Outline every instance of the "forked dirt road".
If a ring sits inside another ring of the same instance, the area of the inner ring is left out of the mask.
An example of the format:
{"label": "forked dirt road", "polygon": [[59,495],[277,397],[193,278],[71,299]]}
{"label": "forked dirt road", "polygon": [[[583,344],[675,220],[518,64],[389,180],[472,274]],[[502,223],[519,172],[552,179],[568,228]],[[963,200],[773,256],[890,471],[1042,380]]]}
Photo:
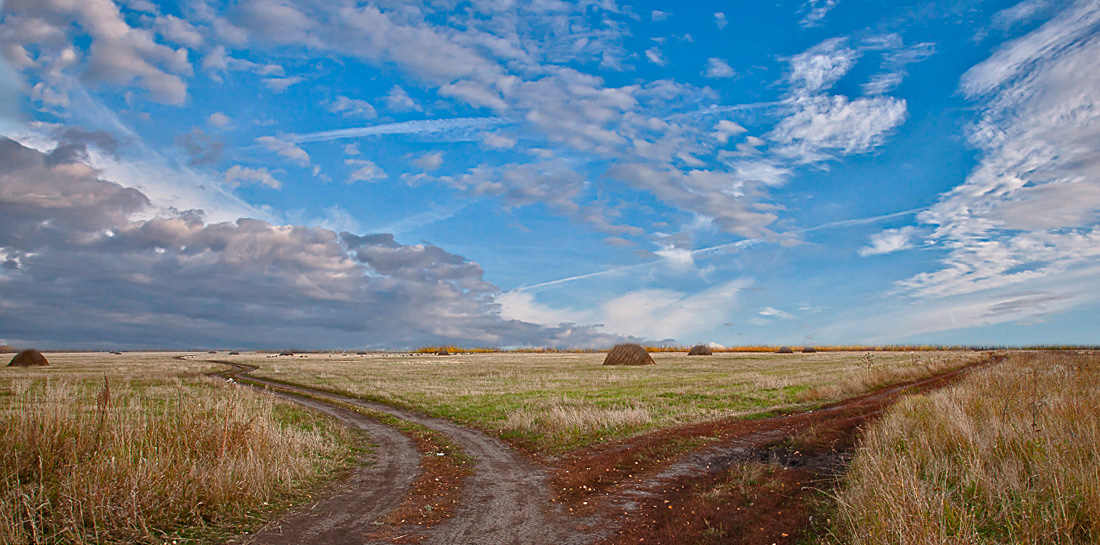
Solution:
{"label": "forked dirt road", "polygon": [[[263,545],[320,544],[404,543],[421,541],[432,544],[535,545],[578,545],[591,542],[600,536],[579,526],[583,521],[567,516],[547,491],[548,471],[529,461],[504,442],[478,431],[459,426],[451,422],[384,405],[304,387],[287,385],[246,375],[256,367],[218,360],[206,360],[234,367],[221,375],[243,383],[267,387],[280,396],[336,416],[346,423],[367,431],[375,444],[369,466],[357,470],[348,484],[339,488],[332,497],[293,512],[245,541]],[[383,540],[375,536],[383,516],[402,503],[417,472],[420,455],[407,438],[408,446],[391,436],[400,433],[369,418],[328,403],[323,400],[355,405],[428,427],[445,435],[476,460],[476,473],[464,480],[458,506],[446,520],[429,528],[398,528],[399,533]],[[376,435],[378,427],[389,429],[384,436]]]}
{"label": "forked dirt road", "polygon": [[[316,503],[300,507],[243,541],[250,544],[281,545],[312,543],[352,544],[379,543],[580,545],[594,543],[792,543],[812,527],[816,492],[831,488],[842,473],[855,446],[860,428],[904,395],[930,391],[953,383],[974,369],[994,364],[1004,358],[990,355],[978,363],[956,371],[885,388],[815,410],[758,420],[730,419],[663,430],[579,451],[558,459],[548,467],[534,463],[503,442],[484,433],[410,411],[300,386],[292,386],[247,375],[256,368],[222,360],[206,360],[232,367],[221,376],[272,390],[275,394],[339,418],[345,424],[367,431],[375,447],[368,461]],[[339,405],[352,404],[426,426],[445,435],[476,460],[475,473],[462,481],[458,504],[450,515],[429,526],[401,526],[380,534],[385,516],[404,502],[419,471],[420,454],[410,440],[392,428]],[[731,475],[753,463],[769,472],[764,480],[730,484]]]}

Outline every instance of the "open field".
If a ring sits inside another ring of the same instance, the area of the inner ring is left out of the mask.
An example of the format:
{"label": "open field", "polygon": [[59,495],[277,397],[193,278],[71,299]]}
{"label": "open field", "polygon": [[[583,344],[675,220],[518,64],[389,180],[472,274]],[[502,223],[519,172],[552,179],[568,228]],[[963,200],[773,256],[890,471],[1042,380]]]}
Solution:
{"label": "open field", "polygon": [[1100,359],[1096,353],[1038,352],[1016,353],[1003,364],[976,373],[952,388],[903,400],[866,433],[839,496],[839,515],[831,542],[861,544],[1016,543],[1041,544],[1100,543]]}
{"label": "open field", "polygon": [[347,465],[361,439],[332,421],[287,402],[198,374],[218,366],[177,360],[169,353],[124,354],[80,353],[49,353],[49,368],[0,368],[0,503],[0,543],[118,543],[207,540],[238,533],[255,523],[255,517],[307,492],[312,485]]}
{"label": "open field", "polygon": [[810,407],[892,382],[923,377],[960,367],[981,357],[976,352],[884,353],[833,352],[812,354],[767,354],[723,353],[707,357],[689,357],[682,353],[653,353],[656,365],[640,367],[602,367],[603,353],[514,354],[504,353],[447,356],[392,354],[347,355],[319,354],[280,356],[248,353],[226,359],[261,366],[254,376],[313,386],[359,397],[412,408],[482,429],[526,448],[551,454],[655,429],[728,417],[757,415]]}
{"label": "open field", "polygon": [[[217,370],[316,388],[280,387],[280,395],[312,406],[355,412],[375,423],[371,436],[390,430],[412,446],[387,458],[403,460],[403,474],[388,474],[390,485],[340,490],[378,503],[354,522],[366,532],[350,533],[311,514],[345,505],[339,501],[302,507],[263,531],[267,543],[294,543],[294,525],[319,523],[337,536],[359,536],[371,543],[405,542],[475,543],[486,532],[542,537],[529,543],[671,543],[1094,543],[1098,532],[1100,466],[1093,448],[1100,438],[1100,363],[1095,353],[1021,352],[994,354],[963,351],[789,354],[722,353],[708,358],[656,352],[657,366],[604,367],[600,353],[502,353],[450,356],[391,354],[208,354],[204,353],[50,354],[50,368],[0,369],[0,440],[6,453],[0,508],[0,543],[217,541],[247,528],[253,532],[310,484],[347,466],[357,436],[310,411],[203,374]],[[847,481],[838,481],[867,426],[871,426]],[[364,477],[388,461],[379,447]],[[520,456],[492,435],[525,448],[531,456]],[[810,514],[833,522],[807,525]],[[237,370],[208,360],[239,362]]]}

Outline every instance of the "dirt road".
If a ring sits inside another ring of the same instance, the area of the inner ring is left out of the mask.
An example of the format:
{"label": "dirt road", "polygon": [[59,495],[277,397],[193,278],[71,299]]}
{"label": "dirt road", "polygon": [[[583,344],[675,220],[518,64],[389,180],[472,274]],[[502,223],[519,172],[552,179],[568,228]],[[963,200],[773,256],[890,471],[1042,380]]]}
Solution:
{"label": "dirt road", "polygon": [[[949,373],[888,387],[814,410],[761,420],[730,419],[664,430],[576,452],[553,461],[550,468],[533,463],[500,440],[453,423],[414,412],[305,387],[288,385],[247,375],[257,368],[222,360],[206,360],[233,367],[222,374],[243,383],[272,389],[277,395],[333,415],[349,425],[367,431],[375,444],[369,466],[359,469],[324,500],[291,513],[245,541],[258,544],[329,543],[533,544],[562,545],[597,543],[793,543],[813,525],[815,494],[836,484],[854,450],[860,429],[905,394],[928,391],[951,384],[973,369],[1000,361],[990,356],[981,363]],[[402,503],[416,474],[421,453],[401,434],[358,413],[338,407],[339,403],[356,405],[428,427],[446,436],[476,460],[475,473],[463,481],[457,507],[449,517],[431,526],[407,527],[381,537],[376,530],[385,515]],[[768,478],[730,484],[732,476],[753,465]]]}
{"label": "dirt road", "polygon": [[[238,382],[271,388],[278,395],[331,414],[352,425],[368,431],[376,444],[372,465],[359,471],[361,482],[348,484],[333,498],[313,507],[302,509],[273,524],[252,538],[249,543],[279,545],[297,543],[373,543],[370,534],[385,512],[400,504],[414,475],[409,474],[408,459],[412,458],[414,468],[420,456],[409,442],[394,449],[380,438],[401,435],[390,427],[375,423],[368,427],[370,419],[323,402],[327,400],[350,404],[389,414],[399,419],[423,425],[444,434],[476,460],[475,474],[465,480],[459,505],[447,520],[430,528],[409,528],[395,539],[404,542],[420,539],[431,544],[534,545],[576,545],[592,542],[598,535],[581,527],[582,521],[564,515],[560,506],[552,501],[547,489],[547,470],[530,462],[505,443],[478,431],[459,426],[451,422],[384,405],[304,387],[287,385],[247,375],[256,368],[228,361],[207,360],[233,367],[232,371],[221,374]],[[368,475],[374,475],[377,484],[369,482]],[[344,505],[351,513],[339,512]]]}

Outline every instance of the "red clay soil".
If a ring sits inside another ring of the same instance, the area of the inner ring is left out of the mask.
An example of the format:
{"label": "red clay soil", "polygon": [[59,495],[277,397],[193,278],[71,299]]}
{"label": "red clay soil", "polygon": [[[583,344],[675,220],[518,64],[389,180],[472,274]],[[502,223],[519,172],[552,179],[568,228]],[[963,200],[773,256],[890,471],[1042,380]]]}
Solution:
{"label": "red clay soil", "polygon": [[[793,543],[811,529],[818,494],[835,486],[855,448],[861,429],[905,394],[928,392],[952,384],[972,369],[1000,362],[1004,357],[992,355],[969,367],[928,378],[887,387],[812,411],[758,420],[727,420],[666,429],[609,445],[580,451],[559,461],[553,480],[558,499],[576,512],[615,521],[616,533],[601,544],[658,543],[665,545],[707,543]],[[703,445],[684,454],[693,445]]]}

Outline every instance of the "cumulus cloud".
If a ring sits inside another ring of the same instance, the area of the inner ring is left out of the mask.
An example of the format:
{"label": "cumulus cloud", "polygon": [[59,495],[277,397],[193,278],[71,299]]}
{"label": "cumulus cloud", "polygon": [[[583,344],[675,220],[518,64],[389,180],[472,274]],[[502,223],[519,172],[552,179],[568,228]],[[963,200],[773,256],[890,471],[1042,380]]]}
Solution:
{"label": "cumulus cloud", "polygon": [[296,163],[302,166],[308,166],[310,163],[310,156],[306,151],[294,143],[287,140],[270,136],[257,137],[255,141],[278,155]]}
{"label": "cumulus cloud", "polygon": [[269,187],[273,189],[281,189],[282,183],[278,180],[264,167],[254,168],[244,167],[240,165],[235,165],[227,170],[224,177],[226,182],[234,187],[248,183],[254,183]]}
{"label": "cumulus cloud", "polygon": [[422,170],[427,171],[432,171],[437,169],[444,164],[443,152],[439,151],[424,154],[413,160],[413,164]]}
{"label": "cumulus cloud", "polygon": [[715,79],[730,78],[734,77],[736,73],[725,60],[715,57],[711,57],[707,59],[707,63],[703,73],[705,77]]}
{"label": "cumulus cloud", "polygon": [[224,128],[230,126],[232,123],[232,119],[227,115],[222,112],[214,112],[208,116],[207,123],[215,127]]}
{"label": "cumulus cloud", "polygon": [[421,110],[421,107],[410,96],[403,88],[398,85],[394,85],[389,92],[384,98],[385,103],[390,110],[398,112],[415,111]]}
{"label": "cumulus cloud", "polygon": [[891,229],[872,235],[869,245],[859,250],[860,256],[882,255],[904,250],[912,247],[912,239],[917,233],[917,229],[912,226],[907,226],[899,229]]}
{"label": "cumulus cloud", "polygon": [[[147,91],[153,100],[170,104],[182,104],[187,98],[187,87],[182,78],[191,74],[192,67],[188,60],[186,48],[174,49],[157,41],[155,32],[130,26],[114,3],[109,0],[89,0],[81,2],[69,2],[65,0],[9,0],[5,5],[4,32],[0,32],[0,38],[7,49],[25,53],[30,45],[39,50],[36,60],[21,54],[26,68],[44,73],[55,81],[72,70],[83,70],[81,77],[120,86],[135,84]],[[78,36],[89,39],[87,63],[78,63],[71,44]],[[64,105],[56,88],[43,86],[39,91],[39,97],[56,105]],[[62,65],[52,61],[67,58]]]}
{"label": "cumulus cloud", "polygon": [[151,203],[141,192],[99,179],[96,171],[63,150],[46,155],[4,138],[0,143],[0,254],[4,255],[0,279],[6,298],[0,312],[8,337],[42,345],[95,347],[118,346],[153,347],[233,346],[320,348],[334,346],[402,347],[417,344],[453,343],[471,345],[599,346],[620,339],[582,326],[545,327],[502,317],[493,299],[497,289],[483,280],[479,265],[429,244],[402,245],[386,234],[360,236],[316,227],[281,226],[250,219],[206,224],[200,211],[164,213],[149,219],[137,218]]}
{"label": "cumulus cloud", "polygon": [[347,117],[354,117],[366,119],[372,119],[378,116],[375,109],[369,102],[358,99],[352,99],[342,95],[336,98],[329,106],[329,111],[335,113],[339,113]]}
{"label": "cumulus cloud", "polygon": [[348,184],[358,181],[372,182],[388,178],[384,170],[371,161],[359,159],[345,159],[345,164],[354,168],[354,169],[347,179]]}

